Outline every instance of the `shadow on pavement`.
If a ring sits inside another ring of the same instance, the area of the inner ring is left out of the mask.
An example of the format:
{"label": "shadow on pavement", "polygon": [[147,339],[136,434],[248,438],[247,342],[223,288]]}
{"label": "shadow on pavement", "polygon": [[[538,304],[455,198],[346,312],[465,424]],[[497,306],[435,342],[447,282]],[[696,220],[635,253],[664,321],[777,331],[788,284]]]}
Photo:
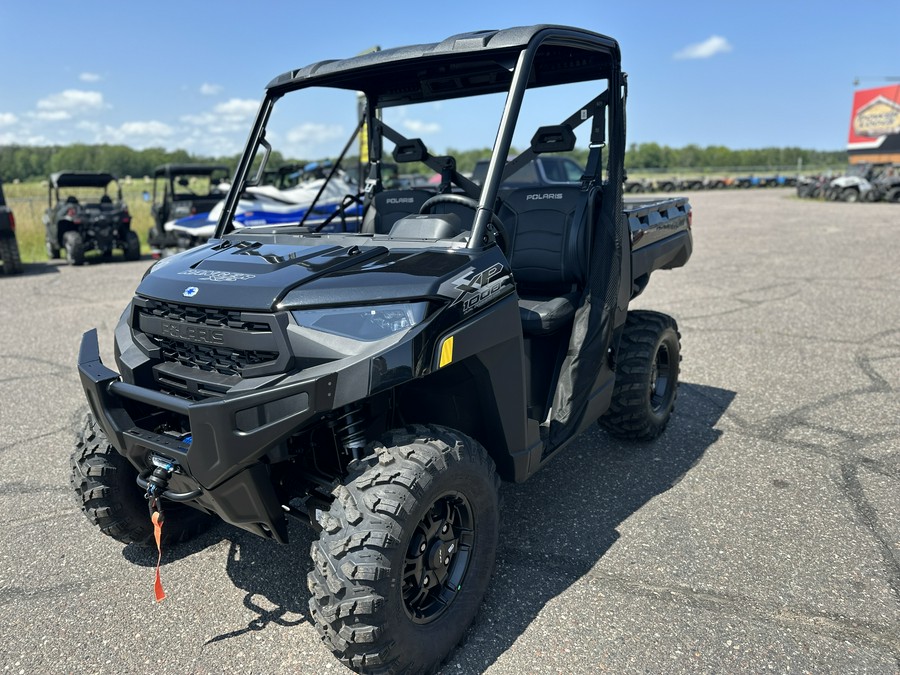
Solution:
{"label": "shadow on pavement", "polygon": [[[497,565],[482,611],[464,638],[463,645],[452,654],[450,671],[480,672],[499,658],[523,633],[546,604],[591,570],[618,539],[617,527],[654,498],[677,484],[722,434],[714,427],[735,396],[734,392],[701,385],[681,383],[676,414],[665,434],[651,443],[629,443],[613,440],[598,429],[584,433],[527,483],[502,487],[501,526]],[[279,546],[222,523],[196,539],[165,551],[164,562],[186,557],[226,539],[230,542],[225,568],[236,587],[245,591],[244,606],[258,615],[247,624],[209,639],[208,644],[264,629],[267,625],[295,626],[306,622],[309,595],[305,576],[311,568],[309,548],[316,535],[300,523],[290,522],[290,544]],[[123,553],[127,559],[141,566],[156,565],[156,550],[128,546]]]}
{"label": "shadow on pavement", "polygon": [[[257,615],[247,624],[211,638],[206,644],[217,642],[253,631],[258,631],[273,623],[282,626],[294,626],[306,622],[308,594],[306,586],[306,574],[311,568],[309,552],[314,535],[311,529],[298,523],[289,523],[290,544],[280,545],[270,542],[237,528],[219,522],[207,532],[188,542],[170,547],[163,552],[163,574],[165,565],[193,555],[223,541],[229,542],[226,564],[226,572],[236,587],[247,592],[243,600],[244,606]],[[123,556],[131,563],[145,567],[155,567],[157,560],[156,548],[130,545],[123,548]]]}
{"label": "shadow on pavement", "polygon": [[243,601],[244,607],[258,615],[246,625],[213,637],[206,644],[214,643],[254,631],[262,630],[271,624],[287,627],[296,626],[307,622],[307,606],[309,595],[306,583],[306,576],[311,567],[309,552],[314,536],[312,530],[300,524],[291,523],[290,543],[286,545],[274,545],[246,532],[239,531],[231,540],[225,569],[237,588],[247,591]]}
{"label": "shadow on pavement", "polygon": [[13,278],[20,276],[35,276],[47,274],[59,274],[58,265],[45,262],[32,262],[30,263],[23,263],[22,273],[19,275],[14,275],[0,274],[0,278],[6,277]]}
{"label": "shadow on pavement", "polygon": [[649,443],[631,443],[614,440],[598,429],[584,434],[526,483],[505,486],[502,491],[501,528],[496,570],[480,614],[466,635],[463,645],[451,657],[447,672],[482,672],[516,642],[547,603],[591,571],[620,536],[616,528],[654,498],[676,485],[697,463],[722,434],[714,426],[733,400],[735,392],[700,385],[681,383],[677,411],[664,435]]}

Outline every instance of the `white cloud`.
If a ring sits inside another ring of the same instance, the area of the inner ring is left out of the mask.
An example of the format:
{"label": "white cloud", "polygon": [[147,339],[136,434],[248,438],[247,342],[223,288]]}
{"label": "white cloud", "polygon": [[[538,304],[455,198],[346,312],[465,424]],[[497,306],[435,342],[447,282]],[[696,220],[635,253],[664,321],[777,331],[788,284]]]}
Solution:
{"label": "white cloud", "polygon": [[218,104],[214,108],[214,112],[229,117],[246,120],[253,117],[256,113],[259,107],[259,102],[255,100],[245,99],[230,99],[228,102]]}
{"label": "white cloud", "polygon": [[689,45],[674,54],[674,59],[702,59],[709,58],[717,54],[724,53],[732,51],[732,46],[725,37],[714,35],[702,42]]}
{"label": "white cloud", "polygon": [[222,135],[211,135],[204,130],[195,132],[180,138],[177,146],[196,154],[211,156],[225,156],[235,154],[242,150],[243,146],[242,140]]}
{"label": "white cloud", "polygon": [[317,123],[304,123],[288,131],[287,135],[287,139],[290,143],[311,144],[316,144],[342,137],[344,132],[340,125],[329,125]]}
{"label": "white cloud", "polygon": [[108,125],[96,130],[95,142],[102,143],[122,143],[138,149],[152,145],[161,145],[164,140],[174,135],[175,130],[167,124],[155,121],[140,121],[126,122],[117,127]]}
{"label": "white cloud", "polygon": [[0,126],[9,126],[15,124],[18,120],[15,114],[9,113],[0,113]]}
{"label": "white cloud", "polygon": [[189,115],[183,115],[179,120],[187,125],[203,128],[203,132],[207,134],[229,134],[237,132],[246,132],[249,120],[255,116],[258,108],[258,101],[243,99],[230,99],[229,101],[215,105],[212,111]]}
{"label": "white cloud", "polygon": [[33,118],[43,121],[57,121],[68,120],[73,116],[67,110],[43,110],[31,114]]}
{"label": "white cloud", "polygon": [[120,128],[123,134],[130,136],[160,136],[167,137],[174,134],[173,128],[166,124],[158,121],[137,121],[123,123]]}
{"label": "white cloud", "polygon": [[437,123],[411,119],[403,120],[402,125],[406,130],[418,135],[433,134],[441,132],[441,125]]}
{"label": "white cloud", "polygon": [[40,135],[28,135],[21,132],[0,133],[0,145],[49,145],[53,142],[50,138]]}
{"label": "white cloud", "polygon": [[79,75],[79,80],[85,82],[91,83],[100,81],[102,78],[100,74],[88,72],[84,72]]}
{"label": "white cloud", "polygon": [[38,101],[37,106],[39,110],[50,111],[59,111],[78,112],[88,110],[96,110],[102,108],[104,104],[103,99],[103,95],[99,92],[70,89],[57,94],[52,95]]}
{"label": "white cloud", "polygon": [[207,96],[213,96],[218,94],[222,91],[223,87],[221,85],[208,83],[203,83],[200,88],[200,94]]}

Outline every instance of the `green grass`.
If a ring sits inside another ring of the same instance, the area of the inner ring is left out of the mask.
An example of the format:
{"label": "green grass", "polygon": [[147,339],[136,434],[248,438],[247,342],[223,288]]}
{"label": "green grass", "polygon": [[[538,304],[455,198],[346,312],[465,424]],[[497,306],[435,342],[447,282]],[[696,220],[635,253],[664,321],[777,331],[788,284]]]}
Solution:
{"label": "green grass", "polygon": [[[4,183],[3,188],[8,205],[13,211],[16,223],[16,237],[23,262],[32,263],[47,260],[45,245],[45,228],[42,222],[42,217],[48,205],[48,189],[45,181],[17,183]],[[142,194],[145,190],[152,192],[152,183],[143,179],[134,179],[129,182],[123,178],[121,182],[124,199],[132,216],[132,228],[138,235],[142,243],[142,252],[146,253],[150,251],[146,243],[147,233],[152,224],[149,202],[144,201]]]}
{"label": "green grass", "polygon": [[[47,260],[45,245],[45,229],[41,219],[48,205],[48,191],[46,181],[30,181],[19,183],[5,183],[3,187],[9,205],[15,215],[17,239],[23,261],[31,263]],[[143,253],[148,253],[147,233],[152,225],[150,202],[143,199],[143,191],[152,192],[152,180],[140,178],[131,180],[123,179],[121,183],[124,199],[132,216],[132,228],[138,235],[141,241]],[[750,171],[741,172],[736,170],[718,172],[714,170],[706,171],[672,169],[668,171],[653,171],[641,170],[629,171],[629,179],[648,178],[652,180],[677,175],[683,178],[698,176],[725,176],[748,175]],[[773,171],[758,171],[759,174],[777,173]],[[805,172],[816,173],[811,167]]]}

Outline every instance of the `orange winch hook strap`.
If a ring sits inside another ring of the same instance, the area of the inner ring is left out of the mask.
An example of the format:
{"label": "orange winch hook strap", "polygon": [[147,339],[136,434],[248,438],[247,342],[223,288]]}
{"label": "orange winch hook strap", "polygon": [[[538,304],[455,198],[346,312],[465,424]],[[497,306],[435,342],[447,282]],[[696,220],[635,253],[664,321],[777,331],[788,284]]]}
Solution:
{"label": "orange winch hook strap", "polygon": [[161,554],[162,556],[161,545],[162,522],[161,515],[157,510],[152,513],[151,519],[154,526],[154,535],[158,551],[158,559],[156,567],[154,588],[156,601],[161,602],[166,596],[162,586],[160,574]]}

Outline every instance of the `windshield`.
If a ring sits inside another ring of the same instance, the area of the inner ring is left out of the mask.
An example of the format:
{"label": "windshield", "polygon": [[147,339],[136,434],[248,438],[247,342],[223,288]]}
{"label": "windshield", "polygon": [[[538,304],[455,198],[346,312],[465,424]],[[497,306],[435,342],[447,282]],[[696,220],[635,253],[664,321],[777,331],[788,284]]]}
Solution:
{"label": "windshield", "polygon": [[79,205],[89,208],[98,208],[103,204],[121,201],[116,182],[105,187],[87,186],[67,186],[57,188],[54,193],[55,202],[73,205]]}
{"label": "windshield", "polygon": [[[423,212],[439,216],[452,214],[452,224],[439,223],[422,231],[426,237],[432,232],[436,238],[460,238],[470,229],[508,95],[502,92],[382,108],[372,129],[362,124],[363,98],[354,91],[311,87],[287,93],[275,102],[264,132],[264,142],[257,145],[247,183],[233,217],[234,227],[303,227],[314,232],[359,232],[365,234],[390,234],[398,220],[422,212],[423,203],[436,194],[454,193],[464,198]],[[540,156],[548,158],[538,170],[533,163],[511,166],[500,187],[570,183],[581,181],[590,143],[591,123],[585,105],[606,90],[606,81],[592,81],[527,90],[513,131],[509,159],[531,149],[539,129],[557,127],[567,120],[574,129],[574,146],[555,151],[544,147]],[[373,151],[377,156],[370,156],[369,139],[374,137]],[[391,197],[378,194],[394,191],[406,191]]]}

